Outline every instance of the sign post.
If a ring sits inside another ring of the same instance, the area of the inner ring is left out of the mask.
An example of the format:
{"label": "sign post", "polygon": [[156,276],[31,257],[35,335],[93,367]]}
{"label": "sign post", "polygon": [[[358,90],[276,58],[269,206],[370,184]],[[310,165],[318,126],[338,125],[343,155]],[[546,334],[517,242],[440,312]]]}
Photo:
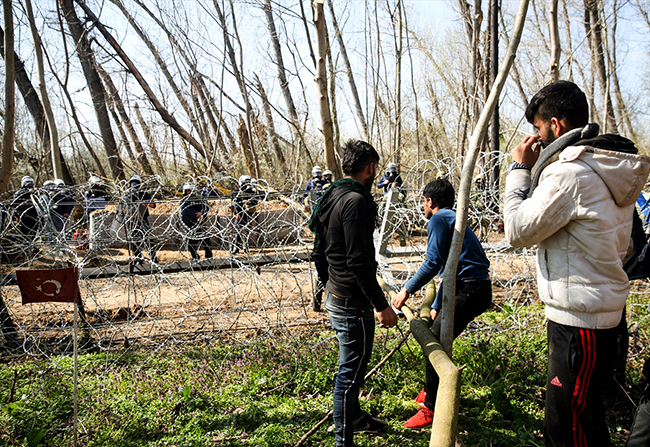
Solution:
{"label": "sign post", "polygon": [[78,286],[78,269],[74,267],[59,269],[23,270],[15,271],[22,298],[22,304],[49,302],[74,303],[73,326],[73,415],[74,447],[78,446],[77,416],[78,402],[78,366],[77,362],[78,352],[78,305],[80,301],[80,294]]}

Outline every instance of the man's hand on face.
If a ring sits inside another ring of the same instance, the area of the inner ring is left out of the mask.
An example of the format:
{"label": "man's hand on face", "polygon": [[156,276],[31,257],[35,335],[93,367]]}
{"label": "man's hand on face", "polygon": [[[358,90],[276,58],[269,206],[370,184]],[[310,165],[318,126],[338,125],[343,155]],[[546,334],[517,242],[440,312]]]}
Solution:
{"label": "man's hand on face", "polygon": [[393,327],[397,324],[397,316],[390,306],[380,312],[376,312],[376,314],[380,324],[388,328]]}
{"label": "man's hand on face", "polygon": [[541,150],[541,144],[535,144],[542,141],[540,135],[531,136],[525,137],[523,141],[513,149],[511,156],[512,160],[519,163],[522,163],[532,168],[537,161]]}

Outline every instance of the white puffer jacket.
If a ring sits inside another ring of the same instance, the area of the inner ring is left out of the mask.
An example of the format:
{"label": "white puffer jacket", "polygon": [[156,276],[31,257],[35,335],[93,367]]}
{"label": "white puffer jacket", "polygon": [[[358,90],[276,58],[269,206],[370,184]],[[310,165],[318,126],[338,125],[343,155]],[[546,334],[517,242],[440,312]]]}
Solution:
{"label": "white puffer jacket", "polygon": [[530,171],[523,169],[514,170],[507,176],[504,209],[505,239],[514,247],[537,245],[537,277],[539,294],[546,306],[546,315],[548,319],[563,325],[594,329],[613,328],[619,323],[629,290],[629,282],[622,263],[631,247],[632,215],[636,200],[644,186],[650,170],[650,157],[594,148],[589,146],[571,146],[562,151],[558,160],[544,169],[532,196],[524,200],[522,192],[530,187]]}

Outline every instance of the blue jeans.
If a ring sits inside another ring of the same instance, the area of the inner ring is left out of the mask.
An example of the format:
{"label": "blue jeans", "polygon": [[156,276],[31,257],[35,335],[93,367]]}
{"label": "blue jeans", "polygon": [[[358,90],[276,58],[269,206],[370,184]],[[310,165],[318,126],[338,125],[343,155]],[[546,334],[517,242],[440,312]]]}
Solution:
{"label": "blue jeans", "polygon": [[336,376],[333,397],[333,416],[335,427],[335,435],[336,447],[354,447],[353,438],[354,431],[353,422],[361,416],[361,411],[358,399],[360,387],[363,385],[365,376],[372,351],[375,325],[373,308],[347,308],[336,305],[331,302],[331,293],[327,291],[325,307],[329,314],[330,322],[336,333],[339,344],[339,363],[338,372]]}

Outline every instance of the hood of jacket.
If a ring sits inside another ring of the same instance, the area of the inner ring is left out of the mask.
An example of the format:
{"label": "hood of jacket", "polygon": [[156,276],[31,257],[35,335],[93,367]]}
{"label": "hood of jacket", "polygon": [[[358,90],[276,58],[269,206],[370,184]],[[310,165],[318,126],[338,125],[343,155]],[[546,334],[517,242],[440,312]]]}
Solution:
{"label": "hood of jacket", "polygon": [[[605,183],[618,206],[624,207],[635,203],[644,187],[650,172],[650,157],[642,155],[637,155],[637,150],[633,142],[621,136],[607,134],[586,140],[582,140],[562,151],[559,158],[560,162],[574,161],[578,160],[590,166]],[[620,174],[625,171],[627,175]]]}

